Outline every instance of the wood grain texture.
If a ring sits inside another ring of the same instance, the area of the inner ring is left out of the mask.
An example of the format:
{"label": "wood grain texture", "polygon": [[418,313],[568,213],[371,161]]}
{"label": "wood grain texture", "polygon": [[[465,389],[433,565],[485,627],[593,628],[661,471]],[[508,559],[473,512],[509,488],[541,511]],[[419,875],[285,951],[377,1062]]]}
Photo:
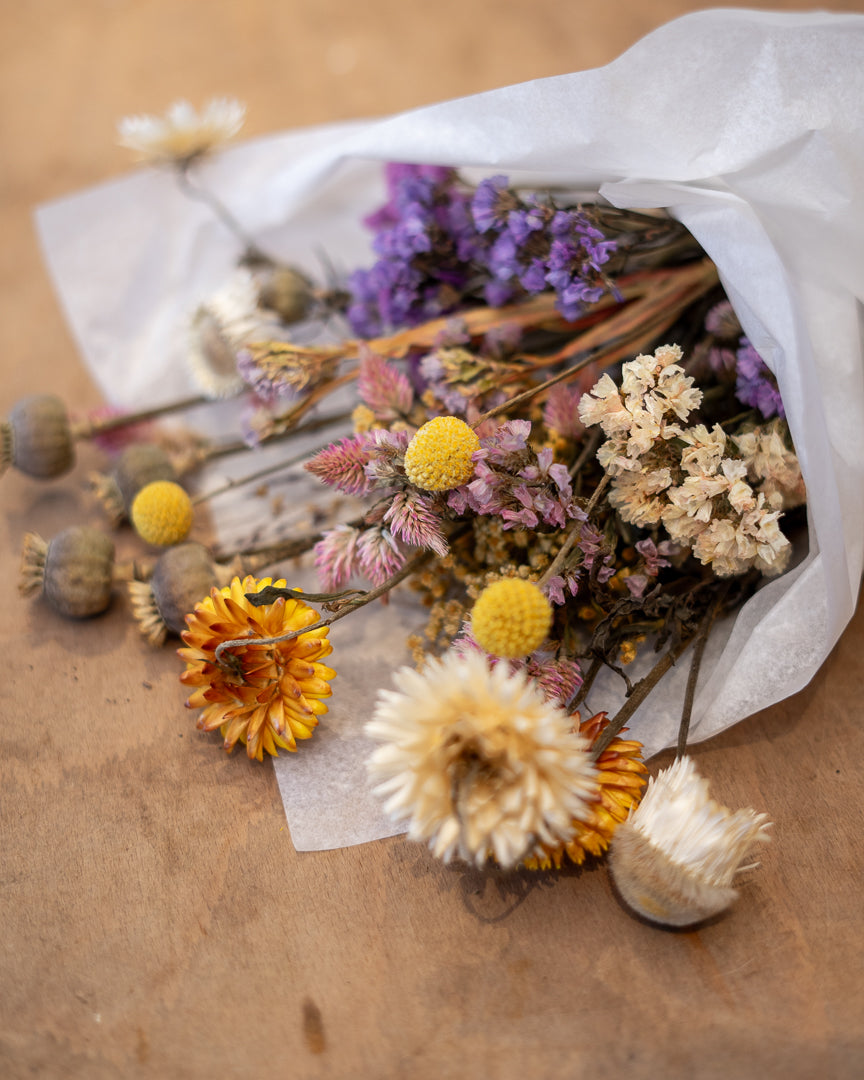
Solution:
{"label": "wood grain texture", "polygon": [[[50,536],[72,522],[100,522],[81,485],[99,455],[86,449],[72,477],[42,486],[10,473],[2,479],[0,530],[4,691],[0,745],[0,1075],[10,1078],[397,1077],[631,1077],[856,1077],[864,1074],[864,926],[859,769],[864,761],[864,613],[859,613],[818,677],[805,691],[696,749],[718,799],[769,811],[776,833],[731,915],[696,932],[664,933],[631,919],[616,902],[604,867],[546,875],[484,873],[441,865],[402,838],[328,853],[294,853],[272,770],[225,754],[193,728],[172,651],[152,652],[138,639],[122,597],[105,617],[84,625],[63,621],[14,592],[21,536],[29,528]],[[115,119],[132,111],[158,111],[181,95],[195,102],[226,92],[249,102],[249,135],[310,123],[388,112],[509,83],[605,63],[662,21],[702,5],[644,0],[591,8],[561,0],[456,2],[209,0],[0,0],[0,413],[24,394],[50,385],[76,410],[99,404],[51,291],[30,222],[34,204],[124,172],[127,158],[113,145]]]}

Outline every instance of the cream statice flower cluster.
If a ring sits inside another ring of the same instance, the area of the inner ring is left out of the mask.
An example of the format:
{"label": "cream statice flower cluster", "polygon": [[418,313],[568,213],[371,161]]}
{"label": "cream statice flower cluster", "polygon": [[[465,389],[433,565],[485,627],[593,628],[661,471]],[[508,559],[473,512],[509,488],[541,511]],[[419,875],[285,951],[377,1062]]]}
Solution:
{"label": "cream statice flower cluster", "polygon": [[666,345],[623,365],[621,388],[606,373],[579,403],[579,417],[586,426],[600,425],[607,438],[597,453],[598,460],[612,480],[609,501],[625,521],[646,529],[661,523],[675,542],[691,548],[695,556],[721,578],[742,573],[753,567],[770,576],[784,571],[792,548],[777,524],[783,508],[796,504],[804,490],[796,458],[786,448],[776,428],[730,439],[719,425],[683,427],[691,411],[701,406],[702,394],[678,362],[683,354],[677,345]]}

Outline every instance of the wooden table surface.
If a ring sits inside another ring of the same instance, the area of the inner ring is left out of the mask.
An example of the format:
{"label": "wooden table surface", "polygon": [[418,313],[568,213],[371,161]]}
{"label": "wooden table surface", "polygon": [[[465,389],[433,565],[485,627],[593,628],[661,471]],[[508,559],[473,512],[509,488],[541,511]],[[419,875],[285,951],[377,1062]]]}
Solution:
{"label": "wooden table surface", "polygon": [[[0,1077],[403,1077],[855,1077],[864,1075],[864,928],[861,790],[864,615],[861,611],[808,689],[694,750],[719,799],[769,812],[776,836],[728,917],[694,932],[666,933],[633,920],[615,901],[604,866],[554,875],[481,873],[437,864],[424,849],[399,838],[327,853],[294,853],[272,769],[224,755],[193,727],[172,649],[150,651],[138,637],[122,597],[107,615],[84,626],[64,621],[16,592],[21,537],[30,528],[49,537],[72,522],[100,520],[81,488],[96,454],[87,450],[72,476],[41,485],[10,472],[2,480],[2,625],[4,683],[0,753]],[[248,102],[248,135],[343,118],[377,115],[505,84],[603,64],[666,19],[703,5],[667,0],[635,0],[592,7],[562,0],[407,3],[394,0],[244,0],[0,0],[0,414],[26,393],[51,388],[77,411],[99,404],[52,293],[30,219],[35,204],[125,172],[128,158],[113,143],[118,117],[227,93]]]}

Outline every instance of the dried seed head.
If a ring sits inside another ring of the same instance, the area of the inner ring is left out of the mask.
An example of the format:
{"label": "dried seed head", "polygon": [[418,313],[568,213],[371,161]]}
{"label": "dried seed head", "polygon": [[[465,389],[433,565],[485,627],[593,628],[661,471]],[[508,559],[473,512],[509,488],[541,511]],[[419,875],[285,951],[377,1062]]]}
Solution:
{"label": "dried seed head", "polygon": [[199,603],[210,594],[210,588],[223,584],[224,575],[203,545],[190,541],[169,549],[157,561],[149,583],[135,581],[128,583],[133,610],[140,632],[153,645],[161,645],[169,631],[179,635],[186,628],[185,617]]}
{"label": "dried seed head", "polygon": [[177,481],[177,473],[172,462],[163,448],[155,443],[135,443],[125,448],[117,460],[113,474],[122,498],[127,516],[137,493],[148,484],[157,481]]}
{"label": "dried seed head", "polygon": [[64,616],[79,618],[95,615],[107,609],[111,599],[113,572],[114,546],[111,540],[98,530],[85,526],[73,526],[61,532],[48,543],[36,534],[31,533],[25,536],[19,589],[24,596],[41,590],[51,607]]}
{"label": "dried seed head", "polygon": [[167,453],[155,443],[133,443],[126,447],[120,455],[111,474],[92,473],[89,477],[90,487],[113,525],[118,526],[129,517],[132,503],[139,491],[149,483],[159,480],[177,481],[177,471]]}
{"label": "dried seed head", "polygon": [[132,523],[139,536],[148,543],[158,546],[172,546],[186,539],[193,521],[193,510],[191,501],[187,493],[179,484],[169,481],[154,481],[140,490],[133,500],[130,512]]}
{"label": "dried seed head", "polygon": [[74,446],[66,408],[60,399],[50,394],[29,396],[17,402],[3,425],[0,440],[0,474],[11,464],[25,474],[41,479],[56,478],[71,469],[75,459]]}
{"label": "dried seed head", "polygon": [[651,781],[641,804],[616,831],[610,850],[610,869],[619,893],[630,908],[650,921],[669,926],[690,926],[725,911],[738,896],[731,882],[754,843],[768,841],[766,815],[745,808],[734,812],[709,798],[707,781],[699,775],[691,758],[681,758]]}
{"label": "dried seed head", "polygon": [[303,320],[308,316],[314,299],[310,280],[297,269],[286,266],[274,266],[269,264],[252,271],[258,290],[258,302],[260,306],[275,312],[285,324],[292,324]]}

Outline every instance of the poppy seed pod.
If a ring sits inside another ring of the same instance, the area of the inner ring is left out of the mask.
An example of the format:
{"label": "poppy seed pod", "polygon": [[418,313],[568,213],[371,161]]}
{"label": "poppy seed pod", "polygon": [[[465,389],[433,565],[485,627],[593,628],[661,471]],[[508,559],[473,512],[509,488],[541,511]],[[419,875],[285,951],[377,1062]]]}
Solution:
{"label": "poppy seed pod", "polygon": [[62,531],[47,544],[38,534],[30,533],[25,536],[19,589],[23,596],[41,591],[53,610],[67,617],[82,618],[102,613],[110,605],[113,581],[114,546],[111,540],[98,530],[85,526],[74,526]]}
{"label": "poppy seed pod", "polygon": [[74,446],[67,411],[62,401],[54,395],[42,394],[25,397],[16,403],[2,427],[0,438],[0,473],[11,464],[27,475],[41,479],[50,479],[62,475],[71,469],[75,460]]}
{"label": "poppy seed pod", "polygon": [[162,645],[169,630],[177,635],[186,628],[185,617],[196,605],[209,595],[212,587],[223,584],[229,572],[215,564],[206,548],[196,542],[188,542],[169,549],[158,558],[149,582],[129,581],[129,591],[136,620],[141,634],[153,645]]}
{"label": "poppy seed pod", "polygon": [[150,483],[161,480],[177,481],[177,471],[166,452],[159,445],[152,443],[133,443],[126,447],[119,456],[111,474],[92,473],[89,479],[93,491],[114,526],[118,526],[129,517],[132,503],[139,491]]}
{"label": "poppy seed pod", "polygon": [[313,302],[312,283],[299,271],[291,267],[281,266],[268,266],[261,269],[256,269],[254,276],[258,289],[258,301],[261,307],[274,311],[284,323],[289,325],[300,321],[308,316]]}

